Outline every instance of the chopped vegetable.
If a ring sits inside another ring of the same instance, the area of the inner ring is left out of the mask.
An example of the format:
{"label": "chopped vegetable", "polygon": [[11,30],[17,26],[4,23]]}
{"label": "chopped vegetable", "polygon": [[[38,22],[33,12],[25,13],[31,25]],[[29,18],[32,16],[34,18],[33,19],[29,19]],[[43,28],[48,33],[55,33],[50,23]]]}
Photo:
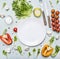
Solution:
{"label": "chopped vegetable", "polygon": [[17,27],[14,27],[13,30],[15,32],[17,32]]}
{"label": "chopped vegetable", "polygon": [[37,53],[37,57],[40,53],[40,49],[38,49]]}
{"label": "chopped vegetable", "polygon": [[35,8],[33,11],[34,16],[36,17],[40,17],[42,12],[40,8]]}
{"label": "chopped vegetable", "polygon": [[51,6],[52,8],[53,6],[51,1],[50,0],[49,2]]}
{"label": "chopped vegetable", "polygon": [[17,51],[21,54],[22,53],[22,49],[21,46],[17,46]]}
{"label": "chopped vegetable", "polygon": [[56,0],[57,5],[59,2],[59,0]]}
{"label": "chopped vegetable", "polygon": [[34,47],[33,52],[36,52],[36,49]]}
{"label": "chopped vegetable", "polygon": [[45,45],[44,45],[41,52],[42,56],[47,57],[48,57],[52,54],[53,50],[53,48],[47,44]]}
{"label": "chopped vegetable", "polygon": [[3,55],[7,56],[7,52],[4,50],[2,51]]}
{"label": "chopped vegetable", "polygon": [[53,35],[49,41],[51,45],[54,41],[54,36]]}
{"label": "chopped vegetable", "polygon": [[32,53],[28,52],[28,56],[31,56],[31,54]]}
{"label": "chopped vegetable", "polygon": [[4,29],[3,33],[1,34],[4,35],[5,35],[7,31],[7,29]]}
{"label": "chopped vegetable", "polygon": [[14,12],[15,10],[15,15],[16,15],[18,19],[23,18],[29,16],[30,16],[30,15],[32,12],[32,5],[31,5],[25,0],[14,0],[12,4],[12,8]]}
{"label": "chopped vegetable", "polygon": [[18,41],[17,40],[17,36],[14,36],[14,42]]}
{"label": "chopped vegetable", "polygon": [[4,43],[8,45],[12,44],[12,39],[9,33],[4,34],[6,35],[2,35],[1,39]]}
{"label": "chopped vegetable", "polygon": [[6,6],[6,2],[4,2],[2,7],[4,8]]}
{"label": "chopped vegetable", "polygon": [[50,56],[55,57],[57,55],[60,50],[60,46],[56,45],[55,48],[55,52]]}

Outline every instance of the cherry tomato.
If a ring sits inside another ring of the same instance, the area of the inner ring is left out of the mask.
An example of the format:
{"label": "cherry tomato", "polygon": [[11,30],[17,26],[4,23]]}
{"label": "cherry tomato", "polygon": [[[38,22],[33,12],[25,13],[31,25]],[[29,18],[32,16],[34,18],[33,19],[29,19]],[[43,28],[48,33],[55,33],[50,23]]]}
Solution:
{"label": "cherry tomato", "polygon": [[55,18],[50,19],[52,20],[53,23],[55,20]]}
{"label": "cherry tomato", "polygon": [[56,27],[59,28],[59,24],[56,24]]}
{"label": "cherry tomato", "polygon": [[55,11],[55,9],[53,9],[52,8],[51,13],[54,13]]}
{"label": "cherry tomato", "polygon": [[51,17],[54,18],[55,16],[55,14],[51,14]]}
{"label": "cherry tomato", "polygon": [[17,32],[17,27],[14,27],[13,30],[15,32]]}
{"label": "cherry tomato", "polygon": [[52,22],[52,26],[55,26],[55,24],[56,23]]}
{"label": "cherry tomato", "polygon": [[56,28],[57,27],[52,27],[52,31],[53,29],[55,32]]}
{"label": "cherry tomato", "polygon": [[56,11],[55,14],[58,15],[59,15],[59,11]]}
{"label": "cherry tomato", "polygon": [[59,22],[59,20],[54,21],[58,24]]}
{"label": "cherry tomato", "polygon": [[55,18],[58,19],[60,17],[57,15],[55,15]]}
{"label": "cherry tomato", "polygon": [[56,31],[59,32],[60,31],[58,27]]}

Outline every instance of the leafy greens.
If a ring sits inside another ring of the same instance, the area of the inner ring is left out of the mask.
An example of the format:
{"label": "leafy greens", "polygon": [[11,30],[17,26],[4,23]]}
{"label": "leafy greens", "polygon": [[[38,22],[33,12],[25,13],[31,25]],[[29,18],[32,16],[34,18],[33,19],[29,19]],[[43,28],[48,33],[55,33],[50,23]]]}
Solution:
{"label": "leafy greens", "polygon": [[18,19],[23,18],[29,16],[30,16],[30,15],[32,12],[32,5],[31,5],[25,0],[14,0],[12,4],[12,8],[14,12],[15,10],[15,15],[16,15]]}

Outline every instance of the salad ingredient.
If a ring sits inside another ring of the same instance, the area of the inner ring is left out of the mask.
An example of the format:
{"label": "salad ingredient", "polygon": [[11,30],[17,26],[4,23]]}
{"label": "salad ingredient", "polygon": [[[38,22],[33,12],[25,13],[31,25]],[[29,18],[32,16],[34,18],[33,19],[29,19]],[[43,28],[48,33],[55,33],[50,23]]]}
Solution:
{"label": "salad ingredient", "polygon": [[59,25],[58,22],[59,24],[59,20],[54,21],[57,22],[55,23]]}
{"label": "salad ingredient", "polygon": [[12,17],[11,16],[7,16],[5,20],[6,24],[8,24],[8,25],[12,23],[13,21]]}
{"label": "salad ingredient", "polygon": [[29,51],[30,48],[29,47],[25,47],[25,51]]}
{"label": "salad ingredient", "polygon": [[21,54],[22,53],[22,49],[21,46],[17,46],[17,51]]}
{"label": "salad ingredient", "polygon": [[41,52],[43,56],[47,57],[51,55],[53,51],[53,48],[50,46],[46,44],[46,45],[43,46],[42,51],[43,52]]}
{"label": "salad ingredient", "polygon": [[51,0],[49,2],[51,6],[52,7],[53,7],[52,2]]}
{"label": "salad ingredient", "polygon": [[56,0],[57,5],[59,2],[59,0]]}
{"label": "salad ingredient", "polygon": [[55,26],[55,24],[56,23],[52,22],[52,26]]}
{"label": "salad ingredient", "polygon": [[58,32],[60,32],[59,20],[59,11],[57,10],[56,12],[55,9],[53,9],[51,10],[51,14],[52,26],[52,30]]}
{"label": "salad ingredient", "polygon": [[57,29],[55,27],[51,27],[53,28],[51,29],[55,31]]}
{"label": "salad ingredient", "polygon": [[55,15],[55,19],[58,19],[60,17],[57,15]]}
{"label": "salad ingredient", "polygon": [[40,8],[35,8],[33,11],[34,16],[36,17],[40,17],[42,12]]}
{"label": "salad ingredient", "polygon": [[6,33],[6,34],[1,36],[1,40],[6,44],[8,45],[12,44],[12,39],[10,35],[11,34]]}
{"label": "salad ingredient", "polygon": [[15,32],[17,32],[17,27],[14,27],[13,30]]}
{"label": "salad ingredient", "polygon": [[59,15],[59,11],[56,11],[55,14],[58,15]]}
{"label": "salad ingredient", "polygon": [[32,53],[28,52],[28,56],[31,56],[31,54]]}
{"label": "salad ingredient", "polygon": [[55,13],[55,9],[53,9],[52,8],[51,13]]}
{"label": "salad ingredient", "polygon": [[4,18],[6,16],[4,15],[0,15],[1,18]]}
{"label": "salad ingredient", "polygon": [[17,40],[17,36],[14,36],[14,42],[18,41]]}
{"label": "salad ingredient", "polygon": [[55,18],[50,19],[52,20],[53,23],[55,20]]}
{"label": "salad ingredient", "polygon": [[40,47],[37,52],[37,57],[40,53]]}
{"label": "salad ingredient", "polygon": [[51,14],[51,17],[54,18],[55,16],[55,14]]}
{"label": "salad ingredient", "polygon": [[51,35],[53,33],[51,31],[47,31],[47,35]]}
{"label": "salad ingredient", "polygon": [[33,53],[37,52],[36,51],[35,47],[33,50]]}
{"label": "salad ingredient", "polygon": [[2,51],[3,55],[7,56],[7,52],[4,50]]}
{"label": "salad ingredient", "polygon": [[49,41],[51,45],[54,41],[54,36],[52,36]]}
{"label": "salad ingredient", "polygon": [[57,55],[60,50],[60,46],[56,45],[55,48],[55,52],[50,56],[55,57]]}
{"label": "salad ingredient", "polygon": [[7,29],[4,29],[3,33],[1,34],[4,35],[5,35],[7,31]]}
{"label": "salad ingredient", "polygon": [[32,5],[27,2],[26,0],[14,0],[12,4],[12,8],[15,13],[15,15],[16,15],[18,19],[30,16],[32,12]]}
{"label": "salad ingredient", "polygon": [[6,5],[6,2],[4,2],[2,7],[3,9]]}

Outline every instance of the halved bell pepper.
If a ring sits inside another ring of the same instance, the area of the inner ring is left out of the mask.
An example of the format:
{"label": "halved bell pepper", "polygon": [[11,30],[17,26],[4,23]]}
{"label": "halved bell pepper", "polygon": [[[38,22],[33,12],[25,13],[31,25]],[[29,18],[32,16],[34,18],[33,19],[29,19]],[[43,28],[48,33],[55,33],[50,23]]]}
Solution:
{"label": "halved bell pepper", "polygon": [[5,35],[1,35],[0,38],[4,43],[8,45],[12,44],[12,40],[11,36],[7,33]]}
{"label": "halved bell pepper", "polygon": [[42,52],[41,52],[43,56],[47,57],[51,55],[53,51],[53,48],[52,47],[48,45],[44,45],[43,49],[42,47]]}

